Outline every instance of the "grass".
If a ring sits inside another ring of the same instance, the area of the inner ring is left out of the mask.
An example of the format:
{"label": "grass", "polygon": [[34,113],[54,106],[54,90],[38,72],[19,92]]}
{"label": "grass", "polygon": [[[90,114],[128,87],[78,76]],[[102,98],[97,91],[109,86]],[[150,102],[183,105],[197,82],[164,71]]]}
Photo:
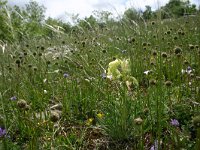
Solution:
{"label": "grass", "polygon": [[[175,20],[159,22],[160,21],[147,22],[146,24],[140,23],[136,26],[128,22],[115,23],[109,24],[102,29],[97,26],[90,30],[83,30],[79,29],[73,30],[70,34],[62,35],[54,39],[49,39],[42,37],[39,39],[25,40],[19,43],[15,42],[7,45],[4,52],[0,51],[0,62],[1,66],[0,73],[0,115],[0,149],[122,149],[198,149],[200,141],[200,128],[199,124],[200,108],[200,90],[199,86],[200,78],[200,51],[199,47],[200,41],[199,16],[193,18],[182,18]],[[106,73],[108,73],[109,63],[119,59],[123,61],[127,59],[128,63],[127,69],[131,71],[123,72],[123,67],[117,66],[112,73],[116,71],[120,71],[120,77],[115,78],[114,74],[111,79],[107,78]],[[134,83],[133,76],[138,81],[138,87]]]}

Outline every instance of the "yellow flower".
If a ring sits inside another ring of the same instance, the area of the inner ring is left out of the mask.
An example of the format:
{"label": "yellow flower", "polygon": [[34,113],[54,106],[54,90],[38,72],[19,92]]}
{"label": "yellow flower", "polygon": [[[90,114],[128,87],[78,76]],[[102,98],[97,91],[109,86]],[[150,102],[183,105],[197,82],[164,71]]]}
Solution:
{"label": "yellow flower", "polygon": [[120,69],[121,71],[121,65],[122,61],[120,59],[116,59],[116,60],[109,63],[108,71],[107,76],[112,76],[112,79],[119,79],[121,76]]}
{"label": "yellow flower", "polygon": [[108,77],[112,77],[113,80],[117,79],[121,79],[120,78],[129,74],[130,74],[131,70],[130,71],[130,66],[129,59],[126,59],[122,61],[121,59],[117,59],[109,63],[108,71],[107,75]]}
{"label": "yellow flower", "polygon": [[130,61],[130,59],[126,59],[122,60],[121,59],[117,59],[109,63],[107,75],[107,79],[108,78],[115,80],[121,79],[121,80],[125,82],[128,89],[131,90],[133,88],[135,88],[139,86],[138,81],[132,76],[130,76],[131,72]]}
{"label": "yellow flower", "polygon": [[102,117],[103,119],[103,113],[99,113],[98,112],[97,117],[101,119]]}
{"label": "yellow flower", "polygon": [[93,118],[89,118],[86,122],[86,125],[89,125],[87,126],[91,125],[94,119]]}

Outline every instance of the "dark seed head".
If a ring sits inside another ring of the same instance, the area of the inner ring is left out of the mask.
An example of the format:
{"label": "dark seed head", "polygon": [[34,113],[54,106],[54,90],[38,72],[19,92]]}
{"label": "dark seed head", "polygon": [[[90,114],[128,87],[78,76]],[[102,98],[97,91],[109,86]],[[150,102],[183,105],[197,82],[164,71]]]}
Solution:
{"label": "dark seed head", "polygon": [[50,120],[53,122],[57,122],[60,118],[60,114],[56,111],[52,111],[50,116]]}
{"label": "dark seed head", "polygon": [[15,62],[17,62],[15,63],[19,65],[21,62],[18,58]]}
{"label": "dark seed head", "polygon": [[153,51],[152,54],[153,56],[157,56],[157,51]]}
{"label": "dark seed head", "polygon": [[166,81],[165,84],[168,88],[169,87],[172,85],[172,82],[170,81]]}
{"label": "dark seed head", "polygon": [[27,105],[27,102],[25,100],[21,99],[17,102],[17,106],[21,109],[25,109]]}
{"label": "dark seed head", "polygon": [[166,52],[164,52],[160,55],[164,58],[167,58],[168,56]]}
{"label": "dark seed head", "polygon": [[155,22],[153,21],[152,20],[151,25],[155,25]]}
{"label": "dark seed head", "polygon": [[104,50],[101,51],[104,53],[108,52],[104,49]]}
{"label": "dark seed head", "polygon": [[175,47],[174,49],[174,53],[177,54],[178,54],[182,53],[182,49],[179,47]]}
{"label": "dark seed head", "polygon": [[41,50],[44,51],[45,49],[45,47],[43,46],[41,46]]}
{"label": "dark seed head", "polygon": [[33,67],[33,70],[36,71],[37,71],[37,67]]}
{"label": "dark seed head", "polygon": [[151,79],[149,82],[150,85],[156,85],[157,82],[155,81],[157,80]]}
{"label": "dark seed head", "polygon": [[195,47],[194,45],[190,44],[189,47],[192,51]]}

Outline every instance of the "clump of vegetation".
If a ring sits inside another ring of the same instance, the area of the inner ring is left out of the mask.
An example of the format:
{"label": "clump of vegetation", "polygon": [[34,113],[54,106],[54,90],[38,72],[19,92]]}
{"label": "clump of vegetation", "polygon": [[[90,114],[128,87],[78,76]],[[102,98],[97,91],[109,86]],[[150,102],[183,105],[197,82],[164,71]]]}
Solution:
{"label": "clump of vegetation", "polygon": [[[152,149],[197,149],[200,145],[200,83],[200,51],[199,47],[200,41],[200,23],[199,10],[188,2],[170,0],[167,5],[153,12],[148,5],[142,15],[132,8],[128,9],[119,20],[112,20],[110,12],[96,12],[96,16],[76,20],[76,25],[71,25],[55,19],[49,18],[45,20],[44,13],[46,8],[32,1],[23,8],[16,6],[12,8],[8,7],[6,2],[0,1],[0,122],[0,149]],[[194,14],[191,16],[183,17],[187,13]]]}

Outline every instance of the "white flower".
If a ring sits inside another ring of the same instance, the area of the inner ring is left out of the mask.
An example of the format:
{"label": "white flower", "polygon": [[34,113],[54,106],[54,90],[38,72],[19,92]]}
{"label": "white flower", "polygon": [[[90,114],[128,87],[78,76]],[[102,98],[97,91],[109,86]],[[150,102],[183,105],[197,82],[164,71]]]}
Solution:
{"label": "white flower", "polygon": [[150,70],[148,70],[143,72],[145,73],[143,74],[147,75],[152,71]]}
{"label": "white flower", "polygon": [[48,93],[47,90],[44,90],[44,94],[47,94]]}

